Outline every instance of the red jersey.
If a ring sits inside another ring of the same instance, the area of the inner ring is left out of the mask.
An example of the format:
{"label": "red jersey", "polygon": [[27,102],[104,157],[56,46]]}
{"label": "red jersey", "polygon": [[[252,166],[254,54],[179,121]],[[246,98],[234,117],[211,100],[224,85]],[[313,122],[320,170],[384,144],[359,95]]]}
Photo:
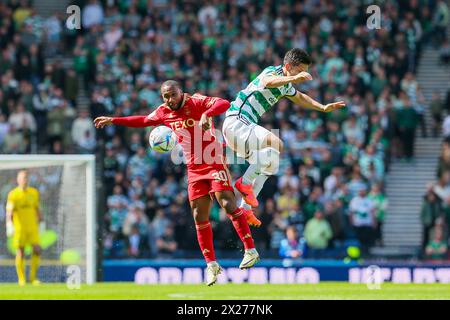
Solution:
{"label": "red jersey", "polygon": [[[145,126],[150,126],[165,125],[174,131],[183,150],[188,170],[188,179],[189,183],[204,179],[215,179],[210,173],[218,170],[222,170],[226,167],[223,152],[223,145],[216,139],[214,126],[211,121],[209,130],[204,131],[198,124],[202,114],[206,112],[210,116],[225,112],[229,105],[227,101],[219,98],[204,96],[199,94],[189,95],[184,93],[182,104],[178,110],[173,110],[164,104],[156,108],[145,120]],[[207,110],[217,102],[223,102],[227,103],[220,109],[215,110],[209,114]],[[120,123],[115,118],[113,123]]]}

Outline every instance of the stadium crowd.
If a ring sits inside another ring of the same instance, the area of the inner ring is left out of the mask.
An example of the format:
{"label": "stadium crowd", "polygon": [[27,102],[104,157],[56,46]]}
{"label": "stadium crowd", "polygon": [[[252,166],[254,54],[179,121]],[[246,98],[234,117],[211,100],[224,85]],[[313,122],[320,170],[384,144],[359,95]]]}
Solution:
{"label": "stadium crowd", "polygon": [[[105,258],[183,256],[198,251],[194,226],[187,200],[185,168],[171,164],[169,155],[156,154],[147,147],[148,131],[112,126],[95,131],[92,121],[98,115],[122,116],[148,113],[162,102],[159,93],[160,83],[168,78],[181,81],[186,93],[197,92],[230,100],[267,66],[281,64],[285,52],[294,46],[309,51],[314,61],[310,69],[313,80],[300,85],[299,89],[319,101],[345,100],[348,108],[328,114],[307,111],[283,99],[261,121],[266,128],[278,128],[285,144],[279,174],[269,179],[260,195],[261,203],[255,214],[263,221],[262,227],[252,231],[259,250],[285,257],[341,257],[347,245],[358,243],[366,256],[370,247],[382,244],[381,229],[387,211],[387,198],[383,192],[385,174],[393,157],[412,162],[415,131],[418,126],[426,136],[424,111],[427,106],[415,77],[422,46],[430,39],[438,42],[448,21],[448,5],[441,0],[423,2],[418,0],[386,1],[381,3],[381,28],[372,30],[366,26],[367,15],[363,2],[344,0],[337,3],[325,0],[287,1],[181,1],[159,0],[72,1],[82,7],[82,30],[69,30],[61,13],[45,18],[40,17],[27,0],[12,0],[0,3],[0,149],[2,153],[97,153],[100,158],[106,197],[102,233]],[[214,238],[220,257],[233,253],[239,242],[224,212],[214,205],[211,215],[214,227]],[[244,172],[245,165],[230,164],[234,180]],[[87,95],[89,104],[80,103],[80,95]],[[218,129],[224,117],[216,118]]]}
{"label": "stadium crowd", "polygon": [[[449,229],[450,221],[450,119],[450,89],[445,102],[438,93],[434,93],[431,104],[431,108],[434,120],[434,126],[436,131],[442,126],[443,138],[441,153],[439,157],[436,175],[437,181],[428,184],[423,199],[421,211],[421,219],[423,227],[422,252],[424,258],[435,260],[447,259],[448,255],[448,247],[450,239]],[[446,111],[447,115],[442,123],[441,111]]]}

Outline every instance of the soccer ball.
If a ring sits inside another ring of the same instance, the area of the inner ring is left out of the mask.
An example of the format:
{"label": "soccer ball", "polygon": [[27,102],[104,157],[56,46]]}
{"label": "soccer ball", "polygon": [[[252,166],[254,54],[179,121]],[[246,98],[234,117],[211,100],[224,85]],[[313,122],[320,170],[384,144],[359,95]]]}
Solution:
{"label": "soccer ball", "polygon": [[165,153],[171,151],[174,147],[176,143],[176,136],[174,132],[169,128],[165,126],[159,126],[152,130],[149,136],[149,143],[151,148],[155,151],[161,153]]}

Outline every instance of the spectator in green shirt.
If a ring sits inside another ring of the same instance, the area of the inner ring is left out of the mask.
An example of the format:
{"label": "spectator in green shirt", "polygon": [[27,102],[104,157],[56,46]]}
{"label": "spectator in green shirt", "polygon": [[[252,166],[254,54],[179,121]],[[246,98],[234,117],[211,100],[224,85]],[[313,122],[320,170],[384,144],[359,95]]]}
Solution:
{"label": "spectator in green shirt", "polygon": [[331,227],[327,220],[323,218],[325,217],[322,211],[319,207],[315,212],[314,217],[308,221],[305,227],[304,234],[308,248],[310,249],[311,256],[314,258],[319,257],[328,246],[329,241],[333,236]]}
{"label": "spectator in green shirt", "polygon": [[448,228],[447,224],[445,220],[445,216],[443,215],[441,215],[435,219],[433,227],[430,229],[429,234],[429,238],[427,239],[434,239],[437,232],[442,232],[442,238],[443,238],[445,242],[447,238],[448,240]]}
{"label": "spectator in green shirt", "polygon": [[380,246],[382,244],[382,226],[385,219],[386,210],[388,205],[388,201],[385,195],[382,193],[380,184],[374,184],[371,189],[370,194],[369,192],[368,198],[372,200],[374,204],[375,208],[376,230],[376,240]]}
{"label": "spectator in green shirt", "polygon": [[429,235],[432,227],[433,227],[435,219],[441,214],[442,210],[441,202],[432,189],[429,189],[425,195],[422,205],[421,212],[421,219],[423,227],[423,240],[422,247],[424,250],[429,242]]}
{"label": "spectator in green shirt", "polygon": [[433,240],[431,240],[428,244],[426,248],[426,256],[428,259],[437,260],[443,260],[447,258],[447,251],[448,249],[446,239],[444,239],[443,234],[443,230],[441,229],[436,229]]}

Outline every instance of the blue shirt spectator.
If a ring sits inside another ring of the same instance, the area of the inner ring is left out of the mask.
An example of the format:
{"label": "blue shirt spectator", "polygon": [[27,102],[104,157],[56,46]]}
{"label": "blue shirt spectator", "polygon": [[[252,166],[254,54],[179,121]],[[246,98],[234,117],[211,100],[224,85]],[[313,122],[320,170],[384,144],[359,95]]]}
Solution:
{"label": "blue shirt spectator", "polygon": [[299,238],[297,229],[293,226],[289,226],[286,230],[286,238],[281,241],[279,249],[279,253],[280,257],[285,258],[294,258],[292,259],[301,258],[305,254],[306,244],[304,238]]}

